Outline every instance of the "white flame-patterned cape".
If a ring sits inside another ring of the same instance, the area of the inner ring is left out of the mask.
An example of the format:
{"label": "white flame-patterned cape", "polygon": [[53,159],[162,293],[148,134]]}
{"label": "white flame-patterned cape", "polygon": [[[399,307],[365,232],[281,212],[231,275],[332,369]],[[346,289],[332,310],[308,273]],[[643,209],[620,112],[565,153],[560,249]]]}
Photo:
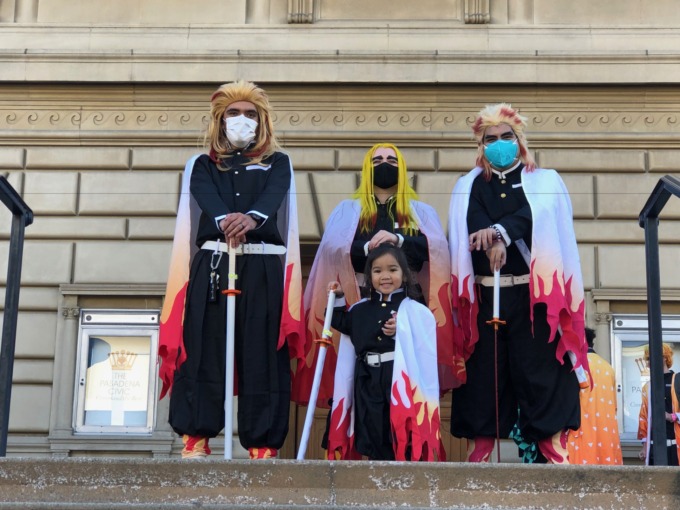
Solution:
{"label": "white flame-patterned cape", "polygon": [[[533,222],[530,266],[530,297],[532,322],[534,306],[539,303],[547,304],[547,318],[550,328],[549,342],[554,341],[557,331],[561,333],[555,358],[562,364],[564,356],[569,352],[574,368],[588,370],[587,345],[585,338],[585,312],[584,292],[580,261],[573,225],[572,207],[567,188],[555,170],[537,168],[531,173],[523,169],[521,175],[523,191],[531,208]],[[453,190],[449,213],[449,237],[452,273],[452,298],[454,321],[463,334],[465,359],[469,358],[479,337],[477,326],[478,303],[474,290],[474,275],[468,238],[467,214],[471,189],[475,179],[483,170],[477,167],[458,180]]]}
{"label": "white flame-patterned cape", "polygon": [[[444,461],[445,455],[440,433],[439,385],[437,371],[436,321],[430,310],[423,305],[406,297],[401,303],[398,310],[391,392],[390,417],[395,460]],[[354,459],[359,457],[354,448],[354,407],[353,403],[354,375],[356,353],[349,337],[343,334],[341,338],[335,375],[335,383],[328,442],[329,459]],[[408,445],[411,449],[411,458],[406,458]]]}

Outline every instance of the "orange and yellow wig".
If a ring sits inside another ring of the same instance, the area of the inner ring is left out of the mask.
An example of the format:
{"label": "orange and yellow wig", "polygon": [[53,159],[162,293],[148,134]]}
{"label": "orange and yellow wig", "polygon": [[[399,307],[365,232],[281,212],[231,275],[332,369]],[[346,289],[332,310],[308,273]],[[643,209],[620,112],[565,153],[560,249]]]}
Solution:
{"label": "orange and yellow wig", "polygon": [[524,131],[527,124],[526,118],[520,115],[511,105],[504,103],[488,105],[480,111],[475,121],[472,126],[472,130],[478,145],[478,150],[476,164],[483,169],[486,180],[490,179],[492,174],[491,167],[484,154],[484,146],[483,139],[487,128],[493,126],[497,126],[501,124],[505,124],[511,127],[518,141],[520,159],[525,165],[528,171],[534,171],[536,164],[528,149],[528,146]]}
{"label": "orange and yellow wig", "polygon": [[398,160],[398,180],[396,196],[396,204],[397,222],[407,235],[413,235],[418,228],[410,206],[410,201],[419,199],[416,193],[409,183],[406,164],[402,154],[395,145],[387,143],[378,143],[369,149],[364,158],[363,163],[360,184],[353,197],[360,201],[361,209],[359,222],[360,232],[367,233],[372,231],[377,220],[377,207],[375,202],[373,186],[373,155],[378,148],[388,148],[394,150]]}
{"label": "orange and yellow wig", "polygon": [[[662,343],[662,352],[664,360],[665,366],[670,369],[673,364],[673,351],[671,346],[666,343]],[[644,350],[644,357],[645,361],[649,361],[649,348],[647,345]]]}
{"label": "orange and yellow wig", "polygon": [[253,83],[241,80],[220,86],[213,94],[211,98],[210,119],[205,135],[205,145],[208,149],[211,157],[222,171],[228,169],[229,151],[234,149],[229,145],[225,131],[224,114],[230,104],[240,101],[247,101],[255,105],[258,115],[258,125],[254,142],[245,154],[250,158],[250,163],[256,165],[279,149],[279,145],[274,134],[270,103],[267,94],[259,87]]}

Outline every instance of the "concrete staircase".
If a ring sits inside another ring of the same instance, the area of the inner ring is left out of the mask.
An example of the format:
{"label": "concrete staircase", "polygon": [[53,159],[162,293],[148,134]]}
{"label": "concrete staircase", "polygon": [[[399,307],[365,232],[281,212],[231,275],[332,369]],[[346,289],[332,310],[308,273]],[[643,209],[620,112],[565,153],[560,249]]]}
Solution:
{"label": "concrete staircase", "polygon": [[468,509],[655,509],[680,509],[680,470],[676,467],[642,467],[548,466],[515,464],[477,465],[454,463],[432,463],[289,461],[198,461],[127,459],[115,458],[23,459],[1,458],[0,463],[0,509],[70,510],[115,509],[183,509],[303,509],[307,510],[363,508],[382,509],[398,507]]}

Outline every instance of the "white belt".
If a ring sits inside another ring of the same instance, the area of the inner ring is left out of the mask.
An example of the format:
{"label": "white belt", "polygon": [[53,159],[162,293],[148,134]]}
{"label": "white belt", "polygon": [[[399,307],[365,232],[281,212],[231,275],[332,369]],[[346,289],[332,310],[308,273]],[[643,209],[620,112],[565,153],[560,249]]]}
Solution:
{"label": "white belt", "polygon": [[[500,287],[511,287],[515,285],[524,284],[529,283],[530,279],[530,274],[518,276],[510,275],[500,276]],[[475,276],[475,283],[479,284],[486,287],[494,287],[494,276]]]}
{"label": "white belt", "polygon": [[368,352],[364,355],[363,359],[366,364],[372,367],[377,367],[386,362],[395,360],[394,359],[395,352],[393,351],[385,353],[378,353]]}
{"label": "white belt", "polygon": [[[241,244],[235,250],[236,255],[251,255],[255,254],[270,255],[280,255],[286,253],[286,247],[281,245],[277,245],[261,243],[257,244],[254,243],[250,244]],[[201,247],[204,250],[228,252],[229,248],[227,243],[214,241],[205,241]]]}
{"label": "white belt", "polygon": [[[666,442],[666,446],[669,447],[673,446],[677,444],[676,440],[667,439]],[[651,443],[652,444],[654,444],[653,440]]]}

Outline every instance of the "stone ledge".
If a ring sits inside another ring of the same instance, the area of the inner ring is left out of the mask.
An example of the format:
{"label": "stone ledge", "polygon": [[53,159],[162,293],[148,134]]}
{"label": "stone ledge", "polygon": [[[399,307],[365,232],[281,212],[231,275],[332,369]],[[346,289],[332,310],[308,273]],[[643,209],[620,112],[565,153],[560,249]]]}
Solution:
{"label": "stone ledge", "polygon": [[246,507],[301,508],[385,508],[399,506],[438,508],[526,508],[539,509],[600,508],[624,508],[651,509],[676,508],[680,501],[680,471],[672,467],[634,467],[574,466],[437,464],[384,462],[268,461],[259,462],[214,460],[190,463],[179,460],[107,459],[3,459],[0,464],[0,509],[12,504],[16,508],[76,508],[118,508],[125,504],[130,508],[183,508],[187,507],[216,508]]}
{"label": "stone ledge", "polygon": [[98,82],[145,83],[149,82],[194,83],[197,76],[247,76],[253,81],[274,83],[289,82],[314,83],[332,80],[353,83],[387,82],[392,83],[465,83],[496,84],[500,74],[510,83],[555,84],[670,84],[680,82],[680,54],[642,51],[619,52],[593,51],[572,52],[532,50],[511,52],[503,51],[442,51],[438,50],[369,52],[340,50],[276,51],[236,50],[232,51],[182,50],[160,52],[148,50],[59,50],[28,49],[24,50],[3,50],[0,54],[4,82]]}

